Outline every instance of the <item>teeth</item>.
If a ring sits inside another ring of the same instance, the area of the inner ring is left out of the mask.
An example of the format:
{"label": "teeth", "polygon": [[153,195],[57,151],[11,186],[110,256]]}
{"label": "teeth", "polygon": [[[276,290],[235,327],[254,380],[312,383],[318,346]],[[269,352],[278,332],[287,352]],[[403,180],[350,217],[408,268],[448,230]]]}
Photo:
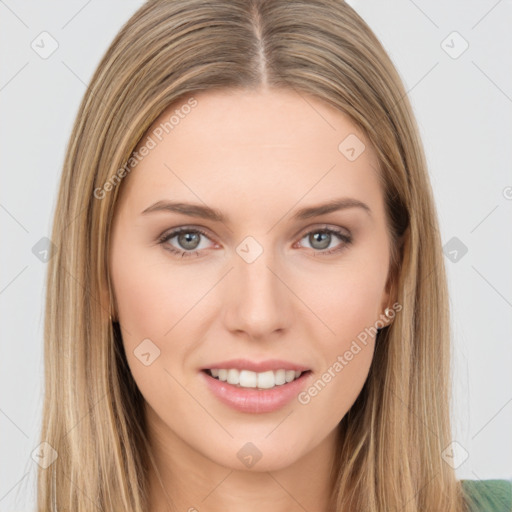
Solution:
{"label": "teeth", "polygon": [[281,369],[274,371],[269,371],[258,373],[249,370],[225,369],[211,369],[210,372],[213,377],[230,384],[239,386],[240,387],[251,388],[270,389],[276,386],[291,382],[299,377],[302,372],[298,371]]}
{"label": "teeth", "polygon": [[[283,385],[286,381],[286,371],[284,370],[277,370],[275,373],[275,384],[278,385]],[[294,376],[295,378],[295,374],[294,372]]]}
{"label": "teeth", "polygon": [[[258,374],[254,372],[246,370],[241,370],[239,374],[237,381],[233,384],[240,384],[241,387],[254,388],[258,387]],[[238,372],[238,370],[231,370],[234,372]]]}
{"label": "teeth", "polygon": [[238,384],[239,382],[239,371],[235,369],[229,369],[227,372],[227,382],[230,384]]}

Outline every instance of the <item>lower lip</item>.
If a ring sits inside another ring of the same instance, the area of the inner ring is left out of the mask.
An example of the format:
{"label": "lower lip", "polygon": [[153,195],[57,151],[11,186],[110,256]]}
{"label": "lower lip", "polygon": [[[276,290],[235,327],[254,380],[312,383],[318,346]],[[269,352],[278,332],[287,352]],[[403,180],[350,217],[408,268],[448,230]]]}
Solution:
{"label": "lower lip", "polygon": [[247,413],[261,413],[272,412],[280,409],[294,399],[304,388],[311,375],[310,371],[303,373],[298,379],[286,384],[275,386],[274,388],[261,390],[259,389],[238,387],[219,380],[211,376],[206,371],[201,371],[202,377],[213,394],[223,403],[239,411]]}

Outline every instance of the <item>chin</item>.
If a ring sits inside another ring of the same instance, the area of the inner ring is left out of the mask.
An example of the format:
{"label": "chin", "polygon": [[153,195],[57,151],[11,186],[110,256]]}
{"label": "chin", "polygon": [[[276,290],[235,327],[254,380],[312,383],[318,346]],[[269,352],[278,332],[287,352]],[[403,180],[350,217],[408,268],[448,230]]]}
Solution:
{"label": "chin", "polygon": [[[264,433],[230,439],[223,443],[216,443],[212,454],[211,446],[202,454],[215,463],[236,471],[245,470],[255,472],[279,471],[293,465],[303,456],[306,449],[309,444],[307,440],[293,438],[293,435],[286,435],[285,431],[281,432],[282,435],[271,439],[277,432],[270,434],[266,428]],[[300,450],[296,447],[300,445]]]}

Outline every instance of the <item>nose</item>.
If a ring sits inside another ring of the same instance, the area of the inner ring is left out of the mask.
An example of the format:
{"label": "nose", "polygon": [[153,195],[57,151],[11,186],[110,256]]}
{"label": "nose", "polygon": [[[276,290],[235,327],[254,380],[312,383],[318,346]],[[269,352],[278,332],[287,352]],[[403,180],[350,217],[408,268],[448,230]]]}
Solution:
{"label": "nose", "polygon": [[234,257],[234,267],[227,277],[226,299],[224,303],[224,320],[226,328],[232,332],[243,332],[250,338],[261,340],[268,338],[287,329],[293,320],[293,294],[287,286],[287,274],[271,255],[271,250],[265,250],[258,258],[250,263],[236,253]]}

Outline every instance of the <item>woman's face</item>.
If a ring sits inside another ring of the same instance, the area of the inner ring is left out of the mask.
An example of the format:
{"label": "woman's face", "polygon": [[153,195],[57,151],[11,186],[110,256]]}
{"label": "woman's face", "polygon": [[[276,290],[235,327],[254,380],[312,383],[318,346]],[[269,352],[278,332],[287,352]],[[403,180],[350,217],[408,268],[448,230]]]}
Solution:
{"label": "woman's face", "polygon": [[[383,195],[378,178],[378,162],[368,141],[346,116],[316,98],[283,90],[256,92],[226,90],[202,92],[173,105],[154,124],[139,144],[137,165],[123,180],[114,220],[109,263],[125,351],[134,378],[145,400],[149,428],[164,454],[171,457],[180,450],[226,467],[267,471],[287,467],[328,442],[331,450],[336,426],[354,403],[367,377],[374,351],[375,327],[383,327],[383,310],[390,305],[387,289],[389,250]],[[347,207],[325,208],[327,204],[346,200]],[[305,372],[289,383],[296,371]],[[226,380],[215,379],[207,370]]]}

